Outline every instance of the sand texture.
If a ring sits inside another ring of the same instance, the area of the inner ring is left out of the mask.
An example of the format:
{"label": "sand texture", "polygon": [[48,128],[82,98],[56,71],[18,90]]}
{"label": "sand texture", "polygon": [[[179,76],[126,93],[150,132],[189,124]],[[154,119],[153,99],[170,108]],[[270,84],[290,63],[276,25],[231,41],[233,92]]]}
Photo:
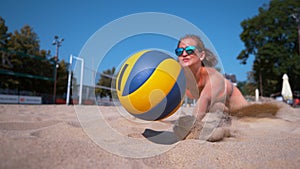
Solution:
{"label": "sand texture", "polygon": [[[287,169],[300,167],[300,109],[295,109],[282,103],[273,103],[279,105],[278,113],[265,116],[255,117],[256,116],[233,117],[230,129],[231,133],[231,137],[225,138],[219,142],[205,142],[193,139],[189,140],[177,141],[166,143],[161,142],[156,143],[152,140],[151,144],[170,144],[174,146],[166,152],[160,153],[154,156],[142,158],[135,158],[123,157],[108,151],[93,140],[88,135],[79,121],[74,106],[58,105],[0,105],[0,168],[5,169],[24,168],[51,169],[55,168],[70,169],[118,168],[122,169],[161,168],[166,169],[170,168],[175,169],[187,168],[191,169],[195,168],[241,168],[245,169],[250,168],[283,168]],[[172,131],[168,129],[174,124],[175,117],[171,117],[162,122],[139,124],[137,125],[133,122],[119,115],[116,107],[108,107],[99,107],[104,113],[105,121],[120,134],[126,137],[141,140],[147,140],[146,137],[152,134],[151,130],[166,130],[171,131],[165,134],[166,138]],[[137,143],[134,148],[146,151],[146,148]],[[89,114],[89,109],[96,106],[82,106]],[[103,130],[103,133],[110,134],[109,132]]]}

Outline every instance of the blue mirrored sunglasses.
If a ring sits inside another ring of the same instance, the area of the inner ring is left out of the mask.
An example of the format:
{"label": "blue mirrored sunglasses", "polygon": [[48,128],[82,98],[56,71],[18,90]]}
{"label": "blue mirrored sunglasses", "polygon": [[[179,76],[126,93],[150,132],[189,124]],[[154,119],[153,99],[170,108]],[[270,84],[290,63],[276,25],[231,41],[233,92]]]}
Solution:
{"label": "blue mirrored sunglasses", "polygon": [[181,56],[183,54],[184,50],[185,50],[188,55],[193,54],[196,48],[195,46],[188,46],[184,48],[179,48],[175,49],[175,52],[177,56]]}

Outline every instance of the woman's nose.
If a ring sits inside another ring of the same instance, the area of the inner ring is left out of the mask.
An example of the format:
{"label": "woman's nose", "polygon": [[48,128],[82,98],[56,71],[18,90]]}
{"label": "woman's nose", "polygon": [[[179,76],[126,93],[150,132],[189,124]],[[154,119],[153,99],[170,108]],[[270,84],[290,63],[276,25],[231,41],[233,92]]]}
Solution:
{"label": "woman's nose", "polygon": [[188,56],[187,52],[184,50],[183,51],[183,52],[181,56],[184,57]]}

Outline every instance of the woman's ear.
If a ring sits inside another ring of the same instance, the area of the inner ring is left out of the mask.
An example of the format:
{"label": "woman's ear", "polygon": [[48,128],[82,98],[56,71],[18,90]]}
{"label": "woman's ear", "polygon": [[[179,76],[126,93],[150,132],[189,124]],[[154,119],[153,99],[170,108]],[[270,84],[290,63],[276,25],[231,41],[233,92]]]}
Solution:
{"label": "woman's ear", "polygon": [[200,52],[200,60],[203,61],[205,57],[205,51],[204,50]]}

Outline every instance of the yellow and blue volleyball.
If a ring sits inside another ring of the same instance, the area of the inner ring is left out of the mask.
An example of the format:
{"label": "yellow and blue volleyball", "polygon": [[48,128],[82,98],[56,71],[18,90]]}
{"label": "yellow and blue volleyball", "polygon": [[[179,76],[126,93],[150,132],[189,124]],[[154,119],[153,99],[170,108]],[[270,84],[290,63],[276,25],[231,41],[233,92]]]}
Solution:
{"label": "yellow and blue volleyball", "polygon": [[169,55],[159,50],[143,50],[134,54],[127,59],[121,67],[116,80],[116,89],[119,100],[123,107],[132,115],[140,119],[151,121],[161,120],[168,117],[177,111],[180,107],[185,94],[186,82],[183,70],[179,63]]}

